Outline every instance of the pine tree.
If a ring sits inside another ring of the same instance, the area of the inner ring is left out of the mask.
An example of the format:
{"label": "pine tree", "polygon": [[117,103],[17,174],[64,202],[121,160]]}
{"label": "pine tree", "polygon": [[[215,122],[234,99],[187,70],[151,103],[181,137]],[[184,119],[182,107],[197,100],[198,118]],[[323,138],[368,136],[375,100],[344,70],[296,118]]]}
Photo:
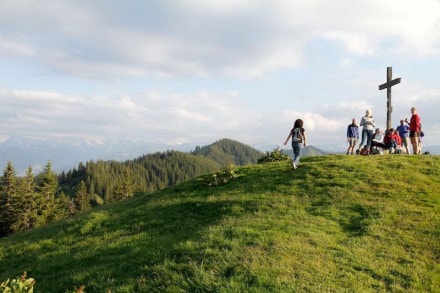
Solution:
{"label": "pine tree", "polygon": [[76,213],[76,206],[75,201],[63,192],[61,191],[58,197],[56,198],[57,204],[62,212],[63,213],[58,213],[59,218],[66,218],[72,216]]}
{"label": "pine tree", "polygon": [[117,184],[114,190],[114,198],[116,201],[127,198],[133,196],[133,186],[129,170],[126,168],[123,172],[123,176],[119,179]]}
{"label": "pine tree", "polygon": [[17,184],[17,179],[15,170],[11,162],[8,162],[1,178],[0,176],[0,236],[5,236],[13,232],[13,228],[12,227],[15,222],[17,217],[16,213],[14,200],[16,200]]}
{"label": "pine tree", "polygon": [[108,186],[105,188],[104,189],[104,200],[106,204],[108,204],[114,202],[115,202],[114,196],[112,192]]}
{"label": "pine tree", "polygon": [[90,197],[88,193],[87,194],[87,189],[86,185],[84,181],[81,181],[78,187],[78,189],[76,193],[76,199],[77,209],[79,212],[83,212],[91,209]]}
{"label": "pine tree", "polygon": [[37,188],[39,192],[37,201],[38,205],[38,210],[37,225],[43,225],[51,222],[57,218],[57,208],[55,199],[55,195],[57,191],[57,175],[52,171],[51,162],[49,161],[43,170],[38,177],[38,184]]}
{"label": "pine tree", "polygon": [[18,215],[16,222],[13,225],[13,231],[22,231],[27,230],[35,226],[36,218],[37,217],[36,210],[35,193],[36,187],[34,175],[31,167],[29,167],[24,178],[21,179],[19,186],[16,200],[14,201]]}

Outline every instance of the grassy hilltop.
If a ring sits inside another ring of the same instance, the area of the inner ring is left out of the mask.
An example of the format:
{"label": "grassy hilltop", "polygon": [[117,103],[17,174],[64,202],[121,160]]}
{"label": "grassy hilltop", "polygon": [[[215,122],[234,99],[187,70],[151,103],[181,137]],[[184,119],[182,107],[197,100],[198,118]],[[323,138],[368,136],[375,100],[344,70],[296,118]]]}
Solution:
{"label": "grassy hilltop", "polygon": [[19,275],[24,271],[37,280],[33,292],[63,292],[85,284],[86,292],[166,292],[384,292],[439,292],[440,276],[440,156],[419,156],[390,155],[386,156],[327,156],[303,158],[301,167],[293,172],[287,161],[235,168],[236,179],[223,185],[211,186],[206,185],[206,176],[187,181],[162,191],[133,198],[94,210],[78,217],[0,239],[0,282]]}

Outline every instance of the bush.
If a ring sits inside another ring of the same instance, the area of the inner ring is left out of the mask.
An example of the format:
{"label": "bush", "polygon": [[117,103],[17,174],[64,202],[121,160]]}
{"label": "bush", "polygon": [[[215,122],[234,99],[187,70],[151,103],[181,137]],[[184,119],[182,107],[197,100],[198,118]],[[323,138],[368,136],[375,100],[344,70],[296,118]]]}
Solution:
{"label": "bush", "polygon": [[35,283],[35,279],[31,278],[26,279],[28,273],[24,272],[21,276],[11,280],[9,279],[5,281],[0,284],[0,289],[2,293],[32,293],[33,291],[33,286]]}
{"label": "bush", "polygon": [[234,170],[235,168],[234,164],[229,164],[229,165],[223,168],[219,171],[215,173],[207,178],[207,183],[209,186],[213,186],[221,184],[224,184],[232,180],[236,177],[235,174]]}
{"label": "bush", "polygon": [[278,147],[271,152],[267,151],[262,157],[258,159],[258,164],[277,161],[286,161],[290,159],[289,155],[285,154],[284,154]]}
{"label": "bush", "polygon": [[[27,272],[24,272],[20,277],[16,277],[16,279],[11,279],[13,280],[8,279],[0,284],[0,292],[3,293],[33,293],[33,287],[36,282],[34,278],[28,278],[27,280]],[[66,291],[66,293],[84,293],[85,286],[81,286],[80,288],[76,288],[72,291]]]}

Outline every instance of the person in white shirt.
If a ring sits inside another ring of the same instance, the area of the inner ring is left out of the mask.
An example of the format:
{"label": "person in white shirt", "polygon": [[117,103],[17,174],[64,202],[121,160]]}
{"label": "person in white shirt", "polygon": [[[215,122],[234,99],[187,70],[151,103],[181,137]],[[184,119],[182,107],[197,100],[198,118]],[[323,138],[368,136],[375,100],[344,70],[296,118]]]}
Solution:
{"label": "person in white shirt", "polygon": [[362,132],[362,140],[359,146],[358,152],[359,151],[360,151],[363,146],[366,145],[368,150],[370,150],[371,144],[371,140],[373,135],[373,131],[375,126],[375,122],[370,109],[367,109],[366,112],[365,116],[362,117],[359,125],[363,127]]}

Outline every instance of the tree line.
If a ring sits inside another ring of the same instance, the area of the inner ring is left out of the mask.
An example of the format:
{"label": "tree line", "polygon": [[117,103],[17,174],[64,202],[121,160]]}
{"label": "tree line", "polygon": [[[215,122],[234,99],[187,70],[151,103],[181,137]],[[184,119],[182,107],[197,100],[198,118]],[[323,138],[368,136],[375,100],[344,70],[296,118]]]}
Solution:
{"label": "tree line", "polygon": [[22,231],[47,224],[53,221],[67,217],[71,210],[73,201],[62,192],[58,192],[57,175],[52,170],[50,161],[45,167],[41,173],[34,177],[33,170],[29,167],[24,177],[18,177],[12,163],[8,162],[0,179],[0,236],[5,236],[18,231]]}
{"label": "tree line", "polygon": [[18,177],[12,163],[7,164],[0,179],[0,237],[41,226],[54,221],[69,217],[89,210],[96,206],[108,204],[140,194],[150,193],[207,173],[211,173],[228,164],[244,165],[250,163],[256,163],[261,153],[243,144],[227,139],[223,139],[211,145],[203,147],[197,147],[192,153],[187,153],[176,151],[159,152],[123,162],[113,161],[89,161],[85,163],[79,163],[77,167],[57,174],[52,169],[50,160],[39,174],[34,175],[30,166],[24,177]]}

